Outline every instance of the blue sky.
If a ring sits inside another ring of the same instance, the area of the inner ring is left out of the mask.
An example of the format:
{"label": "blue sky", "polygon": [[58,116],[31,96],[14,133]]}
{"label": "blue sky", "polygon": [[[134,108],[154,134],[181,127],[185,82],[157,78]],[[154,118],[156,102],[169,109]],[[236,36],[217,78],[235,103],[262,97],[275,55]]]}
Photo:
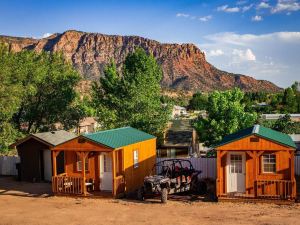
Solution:
{"label": "blue sky", "polygon": [[0,34],[15,36],[25,36],[39,38],[54,33],[72,29],[90,32],[96,32],[108,34],[137,35],[157,40],[161,42],[193,43],[206,53],[207,60],[219,68],[230,72],[246,74],[256,78],[269,80],[283,87],[289,86],[296,80],[300,81],[300,0],[259,0],[255,1],[245,0],[228,1],[198,0],[139,0],[109,0],[105,1],[53,0],[0,0]]}

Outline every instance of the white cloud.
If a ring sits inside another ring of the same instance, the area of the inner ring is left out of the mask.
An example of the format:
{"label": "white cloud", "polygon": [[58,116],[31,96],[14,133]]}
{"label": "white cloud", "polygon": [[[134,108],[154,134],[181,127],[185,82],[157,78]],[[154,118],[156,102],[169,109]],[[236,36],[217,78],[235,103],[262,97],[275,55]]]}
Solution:
{"label": "white cloud", "polygon": [[46,33],[42,35],[42,38],[46,38],[52,35],[52,33]]}
{"label": "white cloud", "polygon": [[203,22],[206,22],[212,19],[212,16],[210,15],[202,17],[199,18],[199,20]]}
{"label": "white cloud", "polygon": [[275,13],[286,12],[296,11],[300,10],[300,3],[298,1],[294,0],[278,0],[276,6],[271,9],[271,13]]}
{"label": "white cloud", "polygon": [[262,16],[256,15],[252,17],[251,20],[254,21],[258,22],[263,20]]}
{"label": "white cloud", "polygon": [[238,7],[229,7],[228,5],[225,5],[217,7],[217,11],[222,11],[228,13],[232,13],[239,12],[240,10],[240,8]]}
{"label": "white cloud", "polygon": [[176,17],[182,17],[187,18],[191,16],[188,14],[182,13],[178,13],[177,12]]}
{"label": "white cloud", "polygon": [[237,58],[233,59],[237,62],[246,61],[254,61],[256,60],[256,56],[254,54],[251,49],[247,48],[249,49],[244,50],[238,49],[233,49],[232,54],[233,56],[237,56]]}
{"label": "white cloud", "polygon": [[224,54],[224,53],[221,49],[217,49],[215,50],[210,50],[207,55],[212,57],[217,56],[225,55]]}
{"label": "white cloud", "polygon": [[241,1],[237,1],[236,4],[237,5],[243,5],[247,3],[249,1],[245,0],[239,0]]}
{"label": "white cloud", "polygon": [[42,38],[46,38],[52,35],[52,33],[44,33],[42,36]]}
{"label": "white cloud", "polygon": [[257,35],[251,34],[243,34],[241,35],[236,33],[230,32],[226,32],[224,33],[218,33],[211,35],[207,35],[205,38],[208,40],[220,43],[224,43],[244,46],[250,44],[248,43],[260,42],[264,41],[264,42],[273,40],[289,42],[296,42],[300,44],[300,32],[277,32],[266,34]]}
{"label": "white cloud", "polygon": [[242,12],[245,12],[249,10],[253,7],[253,4],[252,4],[242,7]]}
{"label": "white cloud", "polygon": [[266,9],[272,7],[268,4],[270,3],[264,2],[260,2],[262,3],[258,4],[256,8],[259,9]]}
{"label": "white cloud", "polygon": [[[262,34],[258,35],[254,34],[241,34],[230,32],[212,34],[204,37],[204,43],[199,45],[200,49],[204,49],[207,53],[206,56],[208,61],[218,68],[230,72],[249,75],[257,79],[269,80],[282,87],[290,86],[294,81],[299,80],[300,68],[299,62],[300,42],[300,32],[278,32]],[[217,51],[219,48],[222,52]]]}

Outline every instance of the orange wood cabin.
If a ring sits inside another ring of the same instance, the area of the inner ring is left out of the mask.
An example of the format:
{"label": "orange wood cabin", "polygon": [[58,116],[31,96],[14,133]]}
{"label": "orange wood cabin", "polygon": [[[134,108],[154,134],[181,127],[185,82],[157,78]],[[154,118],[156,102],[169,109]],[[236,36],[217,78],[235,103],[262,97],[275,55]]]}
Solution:
{"label": "orange wood cabin", "polygon": [[[104,196],[119,197],[134,191],[142,186],[144,177],[150,174],[156,160],[156,137],[146,133],[130,127],[126,127],[82,135],[56,146],[51,149],[52,153],[53,172],[52,183],[52,189],[55,195],[71,195],[94,196]],[[56,157],[62,151],[64,151],[65,159],[65,173],[61,174],[57,174]]]}
{"label": "orange wood cabin", "polygon": [[290,200],[295,199],[296,195],[296,183],[294,175],[294,152],[296,147],[289,135],[281,133],[259,125],[254,126],[227,136],[215,148],[217,152],[217,181],[216,185],[217,191],[217,197],[220,199],[225,198],[244,198],[267,199]]}

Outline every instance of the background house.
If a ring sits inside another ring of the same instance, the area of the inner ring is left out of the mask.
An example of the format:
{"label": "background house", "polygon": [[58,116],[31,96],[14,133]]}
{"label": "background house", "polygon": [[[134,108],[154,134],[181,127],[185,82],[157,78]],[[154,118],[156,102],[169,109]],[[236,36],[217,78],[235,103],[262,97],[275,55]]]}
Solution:
{"label": "background house", "polygon": [[[278,119],[283,117],[286,115],[284,114],[262,114],[261,117],[262,119],[267,120],[278,120]],[[290,116],[291,121],[298,122],[300,122],[300,114],[289,114]]]}
{"label": "background house", "polygon": [[[31,134],[24,138],[11,145],[11,147],[15,147],[17,149],[20,160],[20,166],[19,171],[21,180],[33,182],[38,181],[51,181],[52,175],[52,170],[51,153],[50,148],[55,147],[55,146],[73,138],[77,136],[72,133],[61,130],[59,131],[55,131]],[[62,173],[64,170],[64,157],[63,153],[58,156],[57,165],[58,171]]]}
{"label": "background house", "polygon": [[91,133],[96,132],[96,131],[99,127],[99,123],[97,121],[95,117],[86,117],[81,120],[80,121],[78,127],[77,126],[74,130],[74,133],[79,134]]}
{"label": "background house", "polygon": [[174,105],[173,108],[172,113],[172,117],[173,119],[176,118],[184,116],[187,116],[188,115],[187,111],[185,107],[177,106],[179,105]]}
{"label": "background house", "polygon": [[194,154],[198,154],[198,143],[197,134],[195,130],[191,125],[190,120],[186,119],[174,120],[170,121],[166,130],[164,134],[164,140],[162,144],[158,147],[157,152],[157,157],[188,157]]}

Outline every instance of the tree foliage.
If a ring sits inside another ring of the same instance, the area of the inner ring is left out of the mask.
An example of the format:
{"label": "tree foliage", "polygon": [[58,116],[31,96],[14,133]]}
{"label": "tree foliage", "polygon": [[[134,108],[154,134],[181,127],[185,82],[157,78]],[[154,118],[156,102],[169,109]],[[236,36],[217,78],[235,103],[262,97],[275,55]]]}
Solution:
{"label": "tree foliage", "polygon": [[192,97],[189,102],[189,107],[187,108],[194,110],[205,110],[207,106],[208,102],[208,96],[209,95],[205,94],[199,92],[196,92]]}
{"label": "tree foliage", "polygon": [[170,110],[168,107],[162,105],[161,100],[161,95],[160,82],[162,78],[162,70],[152,55],[147,55],[145,51],[141,49],[137,49],[134,53],[129,54],[126,58],[121,73],[118,72],[116,66],[113,62],[104,69],[104,76],[100,78],[100,83],[94,83],[92,89],[92,101],[96,110],[96,113],[103,128],[113,128],[125,126],[131,126],[149,133],[159,136],[161,135],[169,118]]}
{"label": "tree foliage", "polygon": [[78,104],[73,104],[77,95],[75,89],[80,77],[70,64],[66,62],[62,54],[56,53],[51,54],[46,52],[37,53],[33,51],[22,51],[17,53],[13,53],[8,50],[7,46],[1,43],[0,48],[0,127],[0,148],[4,149],[22,134],[53,129],[53,124],[59,122],[63,124],[67,121],[77,121],[84,115],[81,113],[73,113],[78,111]]}
{"label": "tree foliage", "polygon": [[207,109],[208,117],[206,118],[201,117],[196,121],[194,125],[196,129],[200,139],[200,141],[204,142],[206,146],[210,146],[215,144],[219,142],[224,136],[235,132],[239,130],[253,125],[257,119],[257,115],[254,111],[254,113],[245,112],[245,106],[242,102],[244,94],[241,90],[237,89],[232,89],[234,90],[224,91],[225,92],[216,91],[209,94],[208,101]]}
{"label": "tree foliage", "polygon": [[260,121],[260,122],[263,126],[268,127],[275,130],[288,134],[295,134],[300,133],[300,122],[294,122],[291,120],[291,116],[288,114],[287,114],[277,119],[279,120],[271,121],[273,120],[268,120]]}

